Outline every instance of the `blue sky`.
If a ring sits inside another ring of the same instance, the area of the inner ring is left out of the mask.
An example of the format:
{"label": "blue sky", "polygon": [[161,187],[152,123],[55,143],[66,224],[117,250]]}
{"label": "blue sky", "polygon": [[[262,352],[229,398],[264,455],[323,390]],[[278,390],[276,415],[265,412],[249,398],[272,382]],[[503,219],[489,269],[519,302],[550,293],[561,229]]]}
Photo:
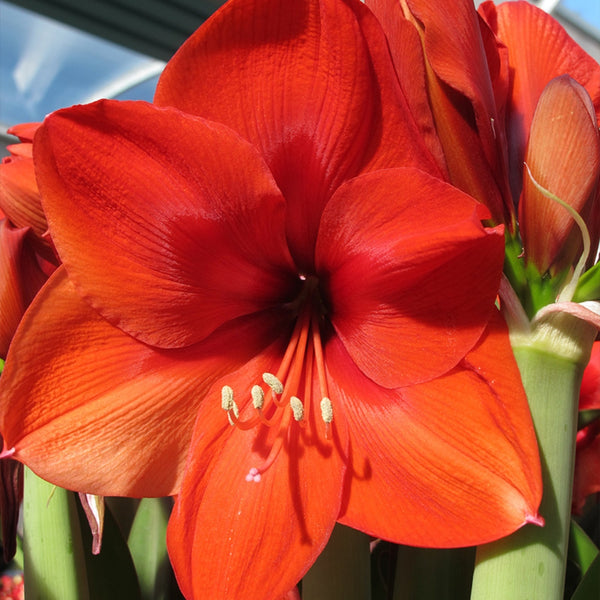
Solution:
{"label": "blue sky", "polygon": [[560,5],[577,13],[596,28],[600,30],[600,1],[596,0],[562,0]]}

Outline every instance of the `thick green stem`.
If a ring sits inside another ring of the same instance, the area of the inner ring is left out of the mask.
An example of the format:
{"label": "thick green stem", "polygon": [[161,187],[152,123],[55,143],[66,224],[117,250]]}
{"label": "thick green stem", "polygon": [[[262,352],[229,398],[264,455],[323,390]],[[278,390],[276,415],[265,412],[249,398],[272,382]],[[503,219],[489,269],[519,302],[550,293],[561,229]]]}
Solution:
{"label": "thick green stem", "polygon": [[370,576],[370,538],[365,534],[356,530],[337,524],[327,545],[315,563],[302,580],[302,600],[367,600],[371,597]]}
{"label": "thick green stem", "polygon": [[546,523],[544,527],[527,525],[509,537],[478,547],[471,600],[527,600],[531,599],[562,600],[563,594],[570,517],[578,401],[581,378],[595,335],[595,329],[567,315],[560,314],[539,325],[530,333],[511,336],[514,351],[528,397],[540,449],[544,490],[540,511]]}
{"label": "thick green stem", "polygon": [[24,563],[25,587],[27,600],[87,600],[89,596],[87,579],[79,521],[74,494],[45,482],[26,468],[24,479],[24,499],[23,504],[24,526]]}

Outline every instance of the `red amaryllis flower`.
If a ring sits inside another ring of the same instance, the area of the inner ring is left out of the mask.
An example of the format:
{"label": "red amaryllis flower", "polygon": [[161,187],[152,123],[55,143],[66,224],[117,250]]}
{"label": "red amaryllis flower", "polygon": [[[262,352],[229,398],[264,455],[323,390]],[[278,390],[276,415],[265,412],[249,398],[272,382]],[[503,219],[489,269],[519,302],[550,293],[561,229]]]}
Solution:
{"label": "red amaryllis flower", "polygon": [[[553,18],[527,2],[506,2],[497,7],[490,2],[482,3],[477,14],[471,0],[428,2],[421,0],[369,0],[387,33],[399,82],[435,157],[450,181],[488,206],[495,221],[507,224],[507,274],[530,318],[541,306],[554,302],[581,254],[581,234],[568,211],[533,184],[545,185],[550,193],[559,196],[582,215],[591,238],[591,252],[585,266],[591,267],[600,236],[600,189],[597,184],[599,164],[597,117],[600,106],[600,66],[577,45]],[[539,118],[532,119],[539,102]],[[517,225],[517,206],[520,202],[520,220]]]}
{"label": "red amaryllis flower", "polygon": [[581,384],[579,406],[579,410],[587,410],[600,409],[600,342],[596,341],[593,346],[589,363],[586,367]]}
{"label": "red amaryllis flower", "polygon": [[[580,514],[583,509],[587,496],[594,493],[600,492],[600,417],[597,417],[578,432],[577,437],[576,459],[574,477],[573,500],[573,513]],[[579,410],[600,410],[600,342],[596,341],[593,346],[590,361],[585,370],[581,386]]]}
{"label": "red amaryllis flower", "polygon": [[3,159],[0,165],[0,358],[5,358],[12,338],[20,320],[30,302],[57,265],[57,260],[48,242],[43,238],[48,228],[41,204],[35,176],[32,155],[32,140],[39,123],[20,125],[9,129],[9,133],[19,137],[23,143],[7,146],[10,156]]}
{"label": "red amaryllis flower", "polygon": [[592,241],[591,267],[600,235],[600,197],[597,182],[600,169],[600,143],[598,135],[598,118],[600,114],[600,65],[581,48],[551,16],[527,2],[513,2],[495,6],[490,1],[480,5],[480,11],[497,37],[500,54],[504,53],[508,68],[503,82],[495,84],[497,88],[507,88],[505,118],[510,168],[509,175],[514,200],[519,202],[519,219],[526,260],[542,274],[550,270],[552,275],[568,270],[579,256],[581,235],[567,211],[541,194],[534,186],[529,171],[522,166],[525,160],[538,183],[569,204],[585,219]]}
{"label": "red amaryllis flower", "polygon": [[[513,228],[515,216],[514,207],[521,193],[526,146],[535,109],[544,88],[553,78],[567,74],[586,88],[598,112],[600,108],[600,68],[550,15],[526,2],[505,2],[496,7],[492,2],[483,2],[476,13],[472,0],[431,2],[420,0],[368,0],[386,31],[399,80],[423,132],[436,144],[432,131],[436,133],[442,148],[435,154],[441,166],[446,168],[451,181],[487,205],[497,222],[504,222]],[[414,42],[415,37],[422,42],[422,51]]]}
{"label": "red amaryllis flower", "polygon": [[182,589],[188,598],[278,598],[291,589],[323,549],[336,520],[395,542],[441,546],[478,543],[504,535],[536,517],[541,487],[535,436],[505,327],[494,306],[503,259],[503,228],[484,228],[480,219],[490,216],[480,203],[441,180],[394,81],[383,32],[363,3],[337,0],[241,0],[228,3],[175,55],[159,82],[155,105],[107,101],[60,111],[48,117],[34,140],[36,171],[52,236],[63,263],[30,307],[13,342],[0,385],[0,426],[8,452],[57,485],[103,495],[178,495],[168,534],[169,551]]}
{"label": "red amaryllis flower", "polygon": [[597,418],[588,425],[584,427],[577,433],[576,444],[576,458],[574,476],[573,498],[572,509],[575,514],[582,514],[586,499],[589,495],[600,492],[600,418]]}
{"label": "red amaryllis flower", "polygon": [[505,118],[509,156],[511,184],[515,201],[519,198],[524,172],[522,167],[531,125],[538,101],[544,89],[552,79],[566,74],[583,86],[592,99],[596,112],[600,115],[600,65],[578,45],[555,19],[529,2],[520,1],[503,3],[497,6],[490,2],[485,2],[478,7],[480,13],[496,36],[502,59],[508,64],[503,73],[509,76],[496,80],[495,89],[508,89],[505,102]]}
{"label": "red amaryllis flower", "polygon": [[[4,359],[18,325],[27,307],[54,269],[57,262],[49,245],[43,238],[47,228],[35,179],[32,155],[32,138],[39,124],[34,123],[12,127],[8,132],[19,137],[23,143],[8,146],[10,156],[3,159],[0,165],[0,358]],[[4,560],[9,561],[16,551],[16,530],[23,490],[23,470],[21,464],[8,458],[0,461],[0,515],[2,523]]]}

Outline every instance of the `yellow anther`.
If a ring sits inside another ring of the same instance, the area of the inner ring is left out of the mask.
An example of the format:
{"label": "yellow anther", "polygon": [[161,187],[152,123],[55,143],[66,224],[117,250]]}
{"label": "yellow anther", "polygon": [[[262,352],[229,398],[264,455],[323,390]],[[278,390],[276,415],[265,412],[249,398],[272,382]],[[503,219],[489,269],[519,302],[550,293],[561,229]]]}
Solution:
{"label": "yellow anther", "polygon": [[328,424],[332,422],[333,418],[333,411],[332,404],[329,398],[323,397],[320,403],[321,413],[323,421]]}
{"label": "yellow anther", "polygon": [[262,409],[264,402],[264,393],[261,387],[257,385],[253,386],[251,391],[252,401],[253,405],[255,409]]}
{"label": "yellow anther", "polygon": [[222,387],[221,394],[221,403],[222,409],[228,411],[233,409],[234,404],[234,398],[233,389],[229,386],[226,385]]}
{"label": "yellow anther", "polygon": [[275,394],[283,394],[283,385],[279,379],[274,375],[270,373],[263,373],[263,380],[271,389]]}
{"label": "yellow anther", "polygon": [[239,409],[237,405],[234,400],[234,396],[232,388],[226,385],[222,387],[221,394],[221,405],[223,410],[227,411],[229,421],[232,426],[236,424],[229,413],[233,412],[236,420],[239,418]]}
{"label": "yellow anther", "polygon": [[302,421],[304,417],[304,408],[303,404],[301,400],[295,396],[292,396],[289,401],[290,406],[293,413],[294,419],[297,421]]}

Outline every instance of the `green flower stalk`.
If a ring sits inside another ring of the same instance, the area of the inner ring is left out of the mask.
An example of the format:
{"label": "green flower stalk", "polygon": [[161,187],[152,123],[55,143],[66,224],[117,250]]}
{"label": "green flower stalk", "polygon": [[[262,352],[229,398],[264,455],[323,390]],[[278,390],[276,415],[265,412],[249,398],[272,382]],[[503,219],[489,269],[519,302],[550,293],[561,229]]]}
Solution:
{"label": "green flower stalk", "polygon": [[25,469],[24,484],[25,488],[23,508],[25,533],[23,538],[24,552],[25,587],[28,600],[47,600],[51,598],[59,598],[63,600],[87,600],[89,595],[84,553],[75,496],[73,493],[50,484],[36,476],[31,470]]}
{"label": "green flower stalk", "polygon": [[561,599],[563,595],[570,518],[578,402],[581,379],[596,333],[596,327],[566,313],[557,313],[538,323],[527,333],[518,333],[512,336],[514,352],[529,400],[541,454],[544,484],[544,494],[540,510],[546,521],[544,527],[526,526],[511,536],[478,548],[471,600],[514,600],[530,598]]}
{"label": "green flower stalk", "polygon": [[[580,213],[586,207],[594,215],[592,204],[598,200],[595,189],[598,178],[599,141],[596,121],[583,88],[566,76],[551,81],[541,98],[533,120],[526,160],[536,162],[538,177],[547,180],[553,189],[560,185],[557,173],[566,172],[571,164],[568,157],[560,164],[548,163],[549,148],[557,148],[554,138],[576,128],[588,143],[580,162],[586,163],[582,187],[571,185],[575,190],[566,202],[540,184],[526,161],[524,189],[520,210],[520,231],[524,247],[524,260],[511,254],[512,246],[507,244],[507,276],[513,281],[504,280],[500,292],[503,308],[511,333],[511,342],[531,409],[542,461],[544,492],[540,511],[546,526],[539,528],[528,526],[509,537],[478,548],[471,598],[488,600],[540,598],[560,600],[563,596],[570,523],[579,394],[582,376],[600,325],[600,303],[579,293],[581,298],[595,301],[571,302],[578,292],[580,280],[584,282],[588,291],[597,288],[598,271],[591,277],[584,275],[592,246],[588,225]],[[525,311],[535,315],[530,323]]]}

